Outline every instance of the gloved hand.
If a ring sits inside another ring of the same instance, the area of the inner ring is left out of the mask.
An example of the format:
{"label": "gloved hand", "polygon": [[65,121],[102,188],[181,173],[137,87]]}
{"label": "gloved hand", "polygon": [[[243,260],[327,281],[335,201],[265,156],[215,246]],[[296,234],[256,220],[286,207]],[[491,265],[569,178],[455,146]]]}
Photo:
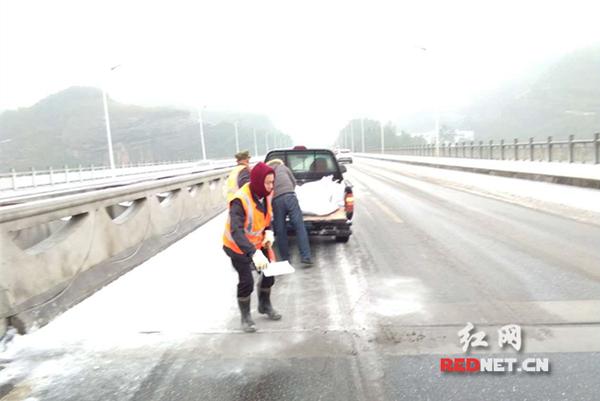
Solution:
{"label": "gloved hand", "polygon": [[262,244],[265,247],[272,247],[273,244],[275,240],[274,233],[272,230],[266,230],[265,232],[265,236],[263,241]]}
{"label": "gloved hand", "polygon": [[261,271],[267,267],[269,262],[267,258],[262,252],[261,250],[257,250],[252,257],[252,260],[255,266],[257,271]]}

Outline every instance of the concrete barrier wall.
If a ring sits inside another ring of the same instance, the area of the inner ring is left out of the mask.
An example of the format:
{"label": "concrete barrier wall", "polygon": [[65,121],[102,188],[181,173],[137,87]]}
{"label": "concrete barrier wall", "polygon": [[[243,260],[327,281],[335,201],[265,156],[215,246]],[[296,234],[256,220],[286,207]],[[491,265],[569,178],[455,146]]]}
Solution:
{"label": "concrete barrier wall", "polygon": [[448,169],[475,173],[545,182],[589,188],[600,189],[600,165],[555,163],[520,161],[509,161],[478,159],[454,158],[445,158],[380,154],[357,153],[353,156],[371,159],[444,169]]}
{"label": "concrete barrier wall", "polygon": [[43,324],[187,234],[225,209],[222,190],[229,168],[214,171],[167,178],[125,186],[94,191],[5,207],[0,210],[0,338],[9,323],[23,333]]}

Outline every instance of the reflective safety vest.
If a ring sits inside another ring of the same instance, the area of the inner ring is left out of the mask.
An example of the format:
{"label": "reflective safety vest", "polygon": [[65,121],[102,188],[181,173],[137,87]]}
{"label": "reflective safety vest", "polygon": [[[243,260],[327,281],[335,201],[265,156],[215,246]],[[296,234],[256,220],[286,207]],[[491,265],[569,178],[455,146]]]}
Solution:
{"label": "reflective safety vest", "polygon": [[224,188],[224,195],[227,200],[228,205],[234,197],[239,188],[238,185],[238,178],[241,171],[248,167],[244,165],[238,165],[233,168],[226,181]]}
{"label": "reflective safety vest", "polygon": [[[244,226],[244,231],[247,239],[253,244],[256,249],[261,249],[264,238],[264,230],[270,225],[272,216],[272,208],[270,200],[266,200],[267,204],[267,211],[266,216],[259,208],[251,193],[249,182],[240,188],[235,194],[232,200],[236,199],[240,199],[246,215]],[[223,236],[223,244],[238,254],[245,254],[235,242],[231,234],[231,226],[230,217],[228,216]]]}

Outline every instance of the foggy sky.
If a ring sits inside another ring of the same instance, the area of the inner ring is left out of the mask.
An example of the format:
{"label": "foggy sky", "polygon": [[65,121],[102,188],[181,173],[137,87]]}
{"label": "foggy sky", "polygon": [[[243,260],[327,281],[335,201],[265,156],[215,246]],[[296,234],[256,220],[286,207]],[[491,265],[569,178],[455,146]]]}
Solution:
{"label": "foggy sky", "polygon": [[[428,1],[402,2],[302,1],[205,1],[133,2],[111,1],[26,1],[0,0],[0,110],[28,106],[44,97],[73,85],[105,86],[111,97],[123,102],[152,105],[205,106],[209,109],[257,112],[269,115],[277,127],[307,145],[328,145],[348,119],[362,117],[391,120],[402,114],[419,110],[450,109],[466,103],[479,93],[509,80],[542,61],[600,40],[600,28],[595,19],[599,12],[593,1],[534,2],[514,1]],[[122,65],[110,73],[110,66]]]}

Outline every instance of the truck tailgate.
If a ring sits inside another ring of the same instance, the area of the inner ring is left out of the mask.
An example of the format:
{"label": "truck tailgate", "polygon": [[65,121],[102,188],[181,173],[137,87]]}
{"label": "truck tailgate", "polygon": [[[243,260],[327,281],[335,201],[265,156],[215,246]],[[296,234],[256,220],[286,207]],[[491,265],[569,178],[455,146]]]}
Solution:
{"label": "truck tailgate", "polygon": [[345,221],[347,219],[346,214],[346,212],[344,208],[339,208],[339,209],[332,213],[327,215],[304,215],[303,217],[304,221],[308,222],[315,221],[324,221],[343,220]]}

